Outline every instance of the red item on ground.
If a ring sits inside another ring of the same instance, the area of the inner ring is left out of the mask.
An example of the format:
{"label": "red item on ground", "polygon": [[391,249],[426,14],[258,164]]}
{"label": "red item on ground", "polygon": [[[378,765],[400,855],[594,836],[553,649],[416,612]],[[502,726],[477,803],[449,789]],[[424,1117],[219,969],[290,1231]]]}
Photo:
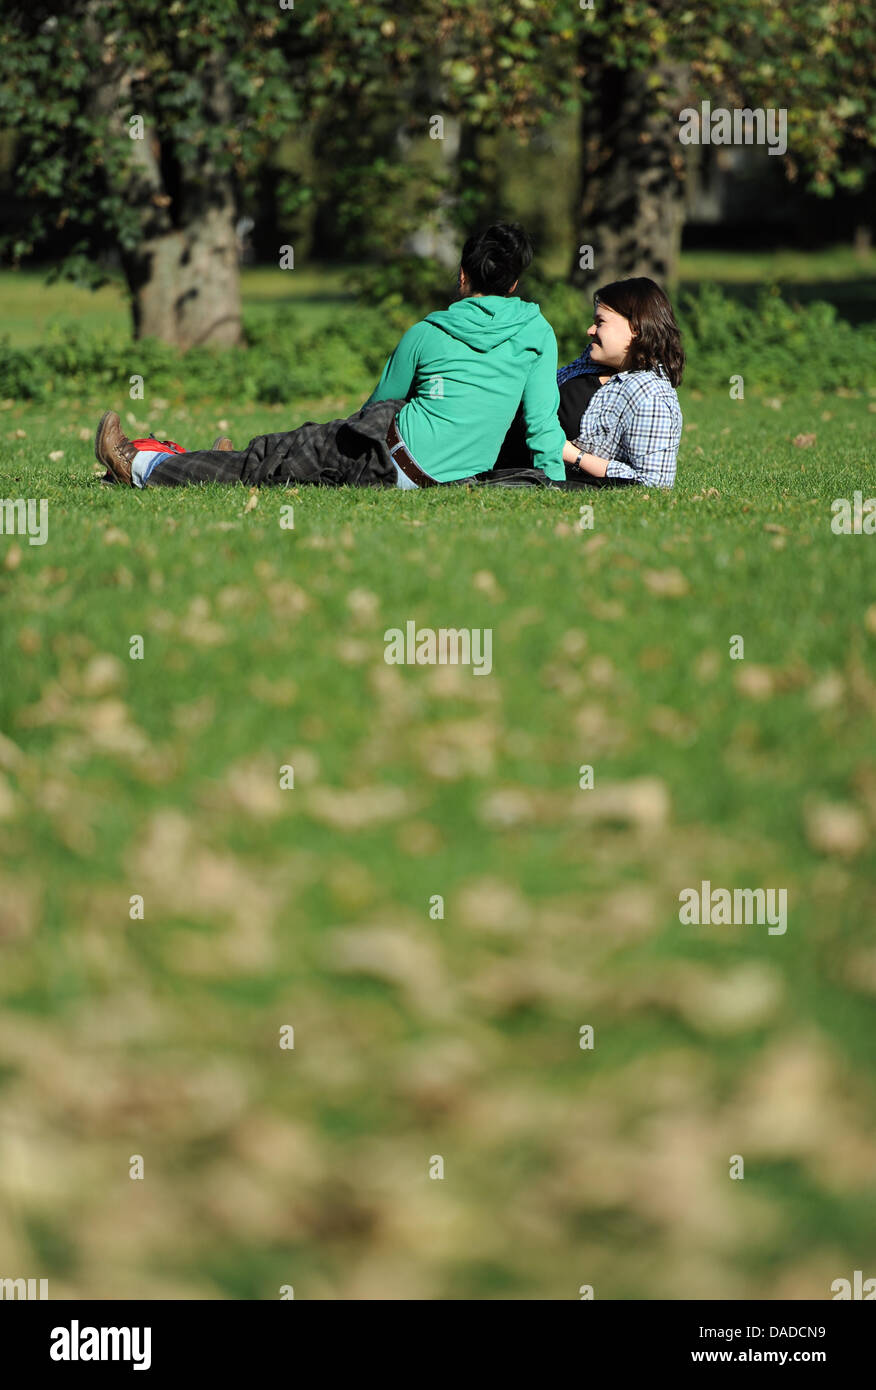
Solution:
{"label": "red item on ground", "polygon": [[172,441],[161,440],[150,438],[135,439],[130,441],[138,451],[158,451],[179,454],[186,452],[184,447]]}

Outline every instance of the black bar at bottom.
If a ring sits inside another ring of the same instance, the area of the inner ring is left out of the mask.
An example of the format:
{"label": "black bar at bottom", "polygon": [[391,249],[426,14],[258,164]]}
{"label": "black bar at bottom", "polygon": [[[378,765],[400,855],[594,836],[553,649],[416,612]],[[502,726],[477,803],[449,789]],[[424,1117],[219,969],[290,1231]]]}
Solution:
{"label": "black bar at bottom", "polygon": [[[716,1369],[770,1365],[781,1370],[812,1366],[832,1375],[870,1364],[876,1323],[873,1310],[842,1301],[808,1302],[635,1302],[581,1301],[575,1310],[545,1301],[507,1301],[365,1304],[291,1300],[272,1302],[4,1301],[0,1306],[0,1331],[5,1365],[13,1364],[19,1377],[35,1372],[54,1378],[141,1375],[159,1379],[188,1372],[226,1382],[236,1374],[264,1376],[297,1370],[312,1381],[314,1369],[336,1375],[347,1354],[356,1376],[381,1372],[407,1380],[420,1374],[458,1376],[464,1365],[467,1380],[481,1364],[492,1382],[507,1364],[509,1374],[519,1379],[527,1351],[542,1361],[538,1381],[551,1381],[558,1373],[561,1356],[581,1373],[647,1371],[658,1375],[688,1368],[694,1375]],[[457,1338],[467,1335],[464,1355]]]}

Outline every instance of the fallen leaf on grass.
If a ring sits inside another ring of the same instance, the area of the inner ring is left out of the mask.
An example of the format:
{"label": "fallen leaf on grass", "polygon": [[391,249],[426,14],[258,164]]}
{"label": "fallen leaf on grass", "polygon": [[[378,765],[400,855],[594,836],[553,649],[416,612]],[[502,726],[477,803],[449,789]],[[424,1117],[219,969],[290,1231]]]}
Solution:
{"label": "fallen leaf on grass", "polygon": [[0,766],[7,771],[18,773],[25,767],[27,760],[20,748],[8,737],[0,733]]}
{"label": "fallen leaf on grass", "polygon": [[532,913],[529,905],[516,887],[496,877],[485,876],[465,883],[459,891],[455,906],[455,917],[463,926],[472,930],[499,935],[512,935],[524,931],[531,925]]}
{"label": "fallen leaf on grass", "polygon": [[660,827],[667,822],[670,814],[670,798],[665,784],[659,778],[643,777],[625,782],[605,782],[584,794],[577,792],[571,794],[520,788],[498,788],[483,798],[478,808],[478,817],[483,823],[497,827],[536,823],[543,826],[563,824],[574,818],[597,823],[622,823],[644,828]]}
{"label": "fallen leaf on grass", "polygon": [[774,693],[775,683],[773,674],[767,667],[756,664],[747,663],[734,673],[734,683],[738,692],[746,697],[759,700],[768,698]]}
{"label": "fallen leaf on grass", "polygon": [[114,691],[125,683],[126,675],[125,668],[120,660],[112,654],[104,653],[91,658],[81,674],[80,687],[82,694],[89,697],[99,697]]}
{"label": "fallen leaf on grass", "polygon": [[576,796],[572,803],[572,812],[585,819],[603,822],[621,822],[646,827],[665,826],[670,816],[670,799],[667,787],[661,779],[647,776],[617,783],[603,782],[585,795]]}
{"label": "fallen leaf on grass", "polygon": [[390,786],[375,786],[356,789],[314,788],[308,797],[307,808],[313,818],[336,829],[351,831],[373,827],[379,824],[398,819],[410,810],[408,795],[402,788]]}
{"label": "fallen leaf on grass", "polygon": [[369,625],[375,623],[380,606],[380,600],[377,594],[361,588],[354,588],[347,593],[346,604],[354,619]]}
{"label": "fallen leaf on grass", "polygon": [[472,582],[474,588],[492,598],[498,598],[503,596],[493,573],[485,570],[475,572]]}
{"label": "fallen leaf on grass", "polygon": [[449,1001],[440,959],[432,941],[418,938],[408,925],[401,927],[343,927],[332,932],[328,941],[329,962],[338,973],[369,976],[396,986],[402,991],[410,1006],[421,1013],[431,1016],[445,1012]]}
{"label": "fallen leaf on grass", "polygon": [[812,847],[824,854],[837,856],[841,858],[852,858],[864,849],[868,840],[867,827],[863,816],[859,809],[851,804],[822,802],[814,805],[807,810],[805,817],[806,835]]}
{"label": "fallen leaf on grass", "polygon": [[830,671],[810,687],[807,697],[807,702],[812,709],[823,710],[834,708],[843,699],[845,692],[845,684],[838,672]]}
{"label": "fallen leaf on grass", "polygon": [[688,583],[682,572],[674,567],[663,571],[646,570],[643,575],[644,582],[649,591],[657,596],[673,598],[685,596],[690,592]]}

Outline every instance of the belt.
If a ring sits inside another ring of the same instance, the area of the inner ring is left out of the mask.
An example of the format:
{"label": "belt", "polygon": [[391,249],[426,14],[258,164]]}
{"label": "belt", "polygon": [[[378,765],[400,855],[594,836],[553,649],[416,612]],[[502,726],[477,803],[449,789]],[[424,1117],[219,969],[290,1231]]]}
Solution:
{"label": "belt", "polygon": [[390,456],[399,469],[413,482],[420,488],[430,487],[439,485],[437,481],[423,472],[411,456],[400,436],[393,417],[388,430],[386,440],[389,450]]}

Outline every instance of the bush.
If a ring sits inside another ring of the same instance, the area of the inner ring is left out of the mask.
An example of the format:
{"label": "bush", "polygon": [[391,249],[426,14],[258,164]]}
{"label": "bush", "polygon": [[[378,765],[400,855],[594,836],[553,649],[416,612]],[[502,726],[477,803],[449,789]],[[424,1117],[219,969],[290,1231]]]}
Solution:
{"label": "bush", "polygon": [[[714,286],[703,286],[697,294],[682,293],[675,306],[684,341],[687,360],[684,384],[695,389],[728,389],[730,376],[741,375],[750,390],[812,391],[836,386],[864,390],[876,377],[876,326],[856,327],[839,317],[833,305],[818,301],[802,307],[785,301],[776,286],[762,288],[754,307],[743,304]],[[377,304],[402,328],[449,300],[444,272],[432,262],[398,261],[394,265],[366,271],[358,282],[362,303]],[[549,279],[536,264],[530,267],[521,285],[521,297],[538,303],[555,330],[561,365],[571,361],[583,351],[592,317],[591,299],[562,281]]]}
{"label": "bush", "polygon": [[[156,340],[131,341],[58,325],[38,349],[18,349],[0,340],[0,398],[44,400],[60,390],[128,395],[131,375],[142,375],[154,394],[215,397],[228,404],[249,401],[280,403],[330,394],[367,397],[403,330],[430,310],[449,302],[446,271],[428,261],[412,280],[401,264],[364,271],[358,278],[360,304],[352,314],[319,330],[302,330],[286,310],[262,317],[248,329],[248,347],[222,351],[201,347],[184,354]],[[865,389],[876,377],[876,326],[854,327],[825,302],[800,307],[783,300],[776,289],[764,289],[752,309],[711,286],[681,297],[678,312],[687,358],[685,385],[703,390],[728,389],[729,376],[742,375],[747,391]],[[561,364],[573,360],[583,349],[591,316],[589,300],[566,284],[527,275],[525,297],[537,299],[556,333]]]}
{"label": "bush", "polygon": [[753,308],[727,297],[714,286],[702,287],[698,295],[683,296],[679,321],[684,335],[688,364],[684,380],[691,386],[726,388],[729,376],[739,374],[757,390],[776,389],[812,391],[836,388],[866,389],[876,377],[876,325],[855,326],[839,316],[834,306],[820,300],[804,306],[787,303],[775,286],[762,289]]}
{"label": "bush", "polygon": [[[741,375],[752,390],[816,391],[837,386],[864,390],[876,377],[876,325],[856,326],[839,317],[833,305],[818,301],[805,306],[789,304],[774,286],[762,289],[753,308],[727,296],[717,287],[705,286],[696,294],[682,293],[675,306],[687,356],[684,385],[701,390],[727,390],[730,376]],[[553,284],[539,301],[557,336],[561,364],[575,359],[586,345],[586,329],[592,321],[592,307],[579,292],[564,284]]]}
{"label": "bush", "polygon": [[362,304],[397,314],[401,313],[406,328],[413,321],[448,303],[456,290],[456,275],[434,259],[403,255],[388,263],[367,266],[350,277],[350,283]]}
{"label": "bush", "polygon": [[400,328],[379,310],[362,308],[343,322],[301,333],[287,311],[263,318],[250,330],[248,347],[220,351],[202,347],[183,353],[154,339],[135,342],[77,330],[75,325],[56,329],[38,349],[15,349],[6,341],[0,342],[0,398],[43,400],[60,391],[129,393],[131,375],[142,375],[153,394],[217,397],[227,402],[256,401],[279,403],[330,394],[368,396],[399,336]]}

